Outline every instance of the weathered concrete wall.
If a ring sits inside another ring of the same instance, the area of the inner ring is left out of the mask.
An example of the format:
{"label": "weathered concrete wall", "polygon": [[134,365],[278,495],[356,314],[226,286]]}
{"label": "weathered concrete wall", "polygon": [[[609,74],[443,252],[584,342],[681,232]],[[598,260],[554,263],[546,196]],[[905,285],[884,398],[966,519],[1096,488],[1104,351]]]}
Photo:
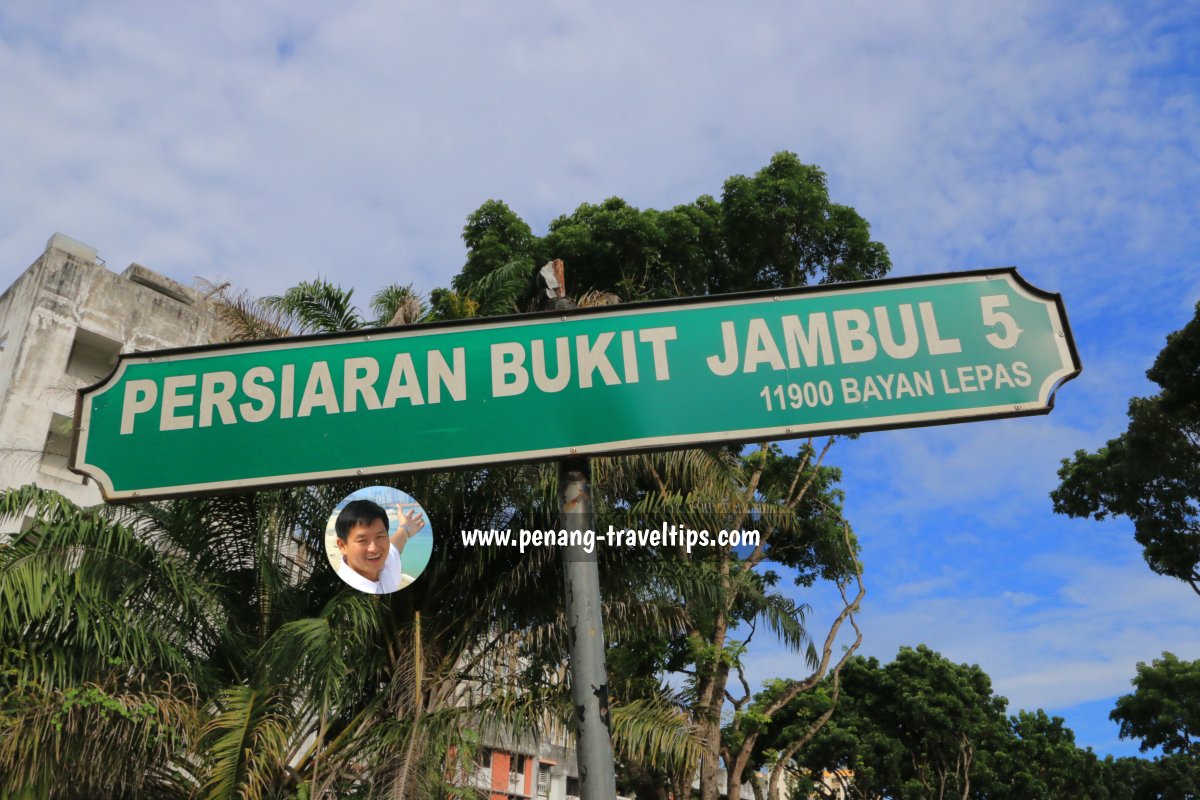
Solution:
{"label": "weathered concrete wall", "polygon": [[100,357],[107,346],[121,353],[216,342],[224,337],[214,313],[194,291],[135,263],[119,276],[99,263],[93,248],[56,233],[43,253],[0,298],[0,340],[5,344],[0,356],[0,487],[7,488],[33,482],[60,492],[79,504],[100,503],[99,491],[82,478],[65,470],[60,462],[66,453],[44,453],[53,421],[59,421],[54,449],[62,449],[62,435],[70,436],[68,419],[74,415],[75,391],[100,379],[108,370],[107,360]]}

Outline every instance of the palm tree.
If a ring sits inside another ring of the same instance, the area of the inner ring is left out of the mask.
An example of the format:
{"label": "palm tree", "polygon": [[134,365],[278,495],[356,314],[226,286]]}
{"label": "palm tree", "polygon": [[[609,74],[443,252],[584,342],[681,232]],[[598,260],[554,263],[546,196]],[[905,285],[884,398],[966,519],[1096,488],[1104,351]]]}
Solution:
{"label": "palm tree", "polygon": [[[743,654],[760,626],[804,658],[809,677],[793,683],[793,693],[778,706],[812,687],[857,648],[856,641],[836,664],[831,664],[834,642],[842,626],[853,622],[864,593],[853,534],[842,518],[836,471],[821,464],[832,440],[818,453],[809,442],[794,456],[785,455],[778,446],[763,444],[746,454],[738,448],[692,449],[600,460],[596,479],[607,494],[604,504],[615,527],[655,528],[665,520],[696,530],[755,529],[761,533],[760,544],[748,548],[710,547],[691,552],[658,552],[639,568],[643,577],[686,612],[686,632],[672,640],[644,636],[640,646],[661,653],[660,669],[679,671],[689,677],[680,706],[701,736],[700,797],[715,798],[719,790],[719,765],[724,761],[730,785],[740,785],[758,735],[742,716],[752,696],[744,675]],[[800,586],[822,578],[836,583],[845,602],[819,646],[811,639],[806,618],[807,609],[773,588],[780,577],[767,564],[789,567]],[[732,722],[721,727],[728,707],[734,711]],[[728,689],[734,678],[742,686],[741,693]]]}
{"label": "palm tree", "polygon": [[80,509],[51,491],[32,486],[0,494],[0,515],[8,519],[32,518],[34,524],[0,552],[0,636],[6,685],[0,772],[11,789],[36,787],[41,793],[58,796],[139,796],[153,792],[186,796],[203,784],[212,764],[200,746],[207,721],[220,706],[221,693],[255,675],[255,654],[283,621],[315,601],[322,590],[305,571],[290,533],[319,500],[315,493],[290,495],[286,504],[270,494],[177,500],[164,504]]}
{"label": "palm tree", "polygon": [[57,494],[30,486],[0,495],[0,517],[10,520],[32,516],[34,524],[0,551],[0,794],[9,796],[25,790],[39,796],[186,796],[188,778],[171,770],[176,758],[197,735],[198,696],[214,682],[212,671],[194,655],[211,651],[223,635],[212,623],[218,603],[212,583],[175,559],[165,559],[132,528],[99,511],[79,509]]}

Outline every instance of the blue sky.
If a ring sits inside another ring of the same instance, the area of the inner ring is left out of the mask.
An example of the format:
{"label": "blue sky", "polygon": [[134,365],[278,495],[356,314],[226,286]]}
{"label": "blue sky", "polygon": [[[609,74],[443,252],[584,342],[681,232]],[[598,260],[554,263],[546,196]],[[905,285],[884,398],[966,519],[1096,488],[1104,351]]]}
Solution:
{"label": "blue sky", "polygon": [[[780,149],[825,168],[834,200],[855,206],[889,248],[898,276],[1015,264],[1032,284],[1063,295],[1086,371],[1064,387],[1050,416],[874,434],[835,447],[830,457],[846,471],[847,507],[863,543],[870,594],[863,616],[865,651],[888,661],[900,645],[926,643],[954,660],[981,664],[1014,709],[1041,707],[1065,717],[1082,742],[1104,753],[1134,753],[1105,718],[1114,698],[1128,689],[1135,665],[1167,651],[1200,659],[1200,602],[1185,585],[1149,573],[1124,519],[1102,523],[1056,518],[1047,497],[1060,459],[1119,434],[1128,397],[1150,391],[1143,374],[1169,333],[1186,324],[1200,295],[1200,3],[952,2],[609,2],[445,3],[228,1],[193,4],[11,0],[0,6],[0,279],[7,286],[58,230],[92,245],[118,271],[134,260],[180,280],[227,280],[263,295],[320,274],[368,294],[383,283],[445,286],[464,261],[460,234],[467,215],[488,198],[503,199],[541,234],[557,215],[616,194],[637,206],[663,208],[719,192],[726,176],[756,172]],[[797,672],[792,657],[765,649],[753,664],[759,678]]]}

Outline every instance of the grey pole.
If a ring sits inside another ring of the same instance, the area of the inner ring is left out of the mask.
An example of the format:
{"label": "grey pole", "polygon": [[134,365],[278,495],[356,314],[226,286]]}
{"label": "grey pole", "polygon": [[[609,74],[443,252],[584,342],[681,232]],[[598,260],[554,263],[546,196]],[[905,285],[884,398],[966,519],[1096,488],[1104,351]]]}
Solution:
{"label": "grey pole", "polygon": [[[612,800],[616,797],[614,759],[611,745],[607,675],[596,548],[590,553],[580,544],[562,547],[566,619],[568,627],[571,683],[577,740],[580,800]],[[591,469],[588,457],[576,456],[560,459],[558,478],[560,525],[566,531],[595,531],[595,516],[591,498]],[[546,309],[559,310],[574,307],[573,302],[565,296],[564,265],[556,258],[540,269],[539,276],[546,292]]]}
{"label": "grey pole", "polygon": [[[598,568],[595,548],[589,554],[582,545],[568,545],[562,552],[570,653],[571,687],[577,733],[577,747],[581,800],[612,800],[616,796],[613,752],[611,746],[607,675]],[[559,464],[559,501],[562,528],[569,531],[594,531],[594,511],[591,500],[590,462],[585,456],[562,459]]]}

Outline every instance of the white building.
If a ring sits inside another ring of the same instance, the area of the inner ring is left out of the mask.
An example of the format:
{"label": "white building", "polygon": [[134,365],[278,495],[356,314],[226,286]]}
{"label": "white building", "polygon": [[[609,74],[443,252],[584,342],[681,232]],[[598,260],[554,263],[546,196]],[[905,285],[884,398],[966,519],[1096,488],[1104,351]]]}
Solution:
{"label": "white building", "polygon": [[[100,381],[112,370],[118,353],[215,342],[222,339],[219,323],[197,292],[138,264],[132,264],[119,275],[107,269],[94,248],[56,232],[50,239],[43,254],[0,296],[0,489],[33,483],[59,492],[78,504],[89,505],[102,501],[97,487],[67,468],[73,431],[76,390]],[[12,532],[15,526],[9,522],[0,532]]]}
{"label": "white building", "polygon": [[462,766],[452,780],[459,785],[476,789],[489,800],[579,800],[578,770],[574,748],[560,743],[566,740],[566,736],[550,734],[542,737],[527,735],[514,742],[505,737],[493,737],[492,746],[482,750],[475,764]]}

